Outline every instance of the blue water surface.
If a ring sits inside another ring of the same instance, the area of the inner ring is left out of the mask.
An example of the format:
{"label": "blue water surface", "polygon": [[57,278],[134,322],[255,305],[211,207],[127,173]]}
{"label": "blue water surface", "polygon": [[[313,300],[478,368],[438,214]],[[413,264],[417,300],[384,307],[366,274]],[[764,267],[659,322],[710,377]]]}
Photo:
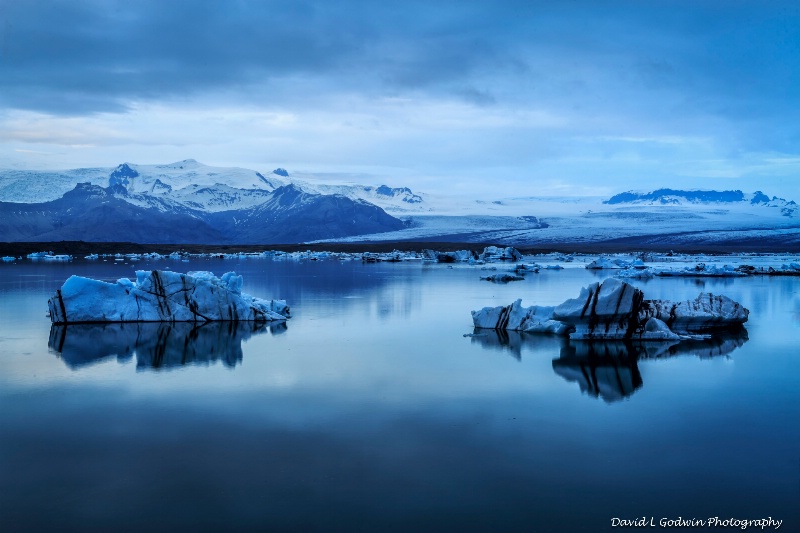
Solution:
{"label": "blue water surface", "polygon": [[[197,259],[182,261],[19,263],[0,265],[0,531],[237,531],[241,530],[344,531],[610,531],[613,518],[783,519],[783,531],[800,531],[800,279],[755,277],[731,279],[668,278],[634,282],[650,298],[688,299],[703,291],[727,295],[751,310],[745,333],[719,343],[667,348],[652,358],[621,344],[589,345],[553,337],[473,332],[470,310],[523,298],[523,305],[554,305],[577,295],[581,287],[610,275],[577,268],[529,274],[525,280],[504,285],[480,281],[481,268],[412,262],[367,264],[340,260]],[[258,327],[137,325],[52,328],[46,315],[46,299],[73,273],[108,280],[134,276],[134,269],[168,268],[176,271],[209,270],[219,275],[231,269],[244,276],[244,291],[259,297],[287,299],[294,316],[284,325]]]}

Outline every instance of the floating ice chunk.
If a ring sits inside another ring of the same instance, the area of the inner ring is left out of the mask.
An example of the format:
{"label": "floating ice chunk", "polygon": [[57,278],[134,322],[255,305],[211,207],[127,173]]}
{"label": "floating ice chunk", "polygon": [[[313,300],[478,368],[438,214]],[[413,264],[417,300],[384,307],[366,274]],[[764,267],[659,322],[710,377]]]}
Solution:
{"label": "floating ice chunk", "polygon": [[488,307],[472,312],[474,327],[489,329],[523,331],[538,333],[551,333],[559,335],[564,335],[572,329],[568,324],[553,320],[553,306],[533,306],[525,308],[521,306],[521,298],[509,306]]}
{"label": "floating ice chunk", "polygon": [[230,272],[218,278],[209,272],[194,272],[187,274],[165,271],[136,271],[136,282],[124,278],[112,283],[75,276],[70,277],[48,302],[52,323],[120,322],[159,322],[260,321],[283,320],[289,317],[289,309],[285,301],[259,299],[241,292],[242,278]]}
{"label": "floating ice chunk", "polygon": [[643,299],[642,291],[624,282],[611,278],[601,284],[597,282],[582,290],[578,298],[568,300],[556,307],[553,315],[554,319],[571,324],[576,328],[572,338],[623,338],[630,337],[637,326],[636,314]]}
{"label": "floating ice chunk", "polygon": [[512,281],[520,281],[525,279],[524,277],[519,275],[508,273],[503,273],[482,277],[479,279],[488,281],[502,283],[506,283]]}
{"label": "floating ice chunk", "polygon": [[646,267],[644,269],[640,269],[637,267],[632,267],[623,269],[614,274],[615,277],[631,279],[648,279],[656,276],[653,270]]}
{"label": "floating ice chunk", "polygon": [[674,302],[666,300],[650,300],[644,301],[639,311],[639,319],[643,321],[651,317],[657,318],[664,322],[673,332],[684,335],[701,334],[718,330],[735,329],[748,320],[749,311],[738,303],[723,295],[714,295],[710,293],[701,293],[696,299],[679,302]]}
{"label": "floating ice chunk", "polygon": [[585,268],[594,270],[607,269],[618,269],[625,267],[617,262],[616,262],[604,257],[601,257],[587,264]]}
{"label": "floating ice chunk", "polygon": [[475,328],[557,333],[575,339],[601,339],[678,340],[706,338],[708,334],[739,330],[748,319],[749,311],[728,297],[701,293],[695,300],[676,302],[660,300],[645,300],[642,291],[620,280],[610,278],[601,283],[594,283],[582,289],[578,298],[568,300],[554,308],[537,306],[522,309],[520,299],[506,307],[487,307],[478,311],[471,311]]}
{"label": "floating ice chunk", "polygon": [[680,340],[684,338],[670,330],[667,324],[655,317],[651,317],[645,322],[643,331],[637,335],[633,336],[642,340]]}
{"label": "floating ice chunk", "polygon": [[11,256],[3,256],[2,259],[5,262],[11,262],[16,260],[16,258]]}
{"label": "floating ice chunk", "polygon": [[675,270],[669,269],[657,271],[655,275],[661,277],[675,277],[679,276],[688,277],[740,277],[748,275],[745,271],[733,267],[729,265],[725,265],[721,267],[716,265],[707,265],[704,263],[699,263],[694,267],[687,267]]}
{"label": "floating ice chunk", "polygon": [[485,247],[483,252],[480,256],[480,258],[486,261],[516,261],[521,260],[523,256],[519,251],[512,247],[508,247],[502,248],[494,246]]}

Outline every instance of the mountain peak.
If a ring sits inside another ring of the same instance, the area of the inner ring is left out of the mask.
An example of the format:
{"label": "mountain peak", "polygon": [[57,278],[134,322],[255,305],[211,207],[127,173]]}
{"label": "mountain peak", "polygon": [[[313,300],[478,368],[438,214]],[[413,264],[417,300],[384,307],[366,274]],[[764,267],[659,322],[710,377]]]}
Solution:
{"label": "mountain peak", "polygon": [[681,190],[662,188],[654,191],[645,193],[630,191],[618,194],[613,196],[608,200],[604,201],[605,204],[636,203],[651,203],[667,205],[674,204],[679,204],[683,202],[698,203],[717,203],[740,202],[745,200],[745,194],[740,190],[729,190],[725,191],[705,190]]}
{"label": "mountain peak", "polygon": [[127,163],[121,163],[109,176],[109,181],[108,183],[109,187],[115,187],[119,186],[125,188],[129,185],[132,179],[139,176],[138,171],[133,168]]}

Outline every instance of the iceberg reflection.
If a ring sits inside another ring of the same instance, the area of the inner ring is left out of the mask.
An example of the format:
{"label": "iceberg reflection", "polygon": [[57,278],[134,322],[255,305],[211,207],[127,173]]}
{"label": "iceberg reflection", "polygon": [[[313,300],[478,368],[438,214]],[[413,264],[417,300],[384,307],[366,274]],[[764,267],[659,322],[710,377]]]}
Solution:
{"label": "iceberg reflection", "polygon": [[288,328],[284,322],[269,325],[250,322],[232,322],[228,321],[197,324],[184,322],[171,323],[153,322],[52,325],[48,347],[57,354],[69,368],[75,370],[114,356],[120,362],[128,360],[135,355],[137,370],[173,368],[188,365],[209,365],[221,361],[225,366],[233,368],[243,360],[242,341],[270,330],[274,334],[281,333]]}
{"label": "iceberg reflection", "polygon": [[523,346],[536,352],[560,351],[560,356],[551,362],[555,373],[570,382],[577,382],[582,392],[610,403],[627,398],[644,385],[638,366],[638,361],[666,358],[684,355],[692,355],[703,359],[726,356],[747,342],[748,336],[746,329],[701,340],[637,341],[577,341],[555,336],[535,335],[515,331],[476,329],[471,335],[471,342],[486,348],[508,353],[520,360]]}
{"label": "iceberg reflection", "polygon": [[492,349],[507,353],[516,359],[521,360],[523,346],[538,351],[551,351],[567,344],[568,340],[564,337],[557,336],[532,334],[522,331],[495,329],[488,329],[474,328],[473,333],[469,334],[471,344],[477,344],[486,349]]}
{"label": "iceberg reflection", "polygon": [[553,371],[568,381],[577,382],[582,392],[609,402],[619,401],[630,396],[643,385],[637,362],[641,360],[664,358],[683,355],[693,355],[703,359],[727,355],[744,344],[748,340],[747,331],[743,328],[738,332],[702,340],[632,342],[612,341],[572,341],[562,348],[560,357],[552,361]]}

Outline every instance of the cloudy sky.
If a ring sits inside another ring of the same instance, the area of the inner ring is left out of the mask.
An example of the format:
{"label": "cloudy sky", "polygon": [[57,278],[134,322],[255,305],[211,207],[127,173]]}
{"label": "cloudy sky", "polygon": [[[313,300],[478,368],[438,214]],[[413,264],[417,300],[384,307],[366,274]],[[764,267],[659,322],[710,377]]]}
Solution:
{"label": "cloudy sky", "polygon": [[148,164],[194,158],[206,164],[269,170],[278,166],[327,178],[410,186],[426,192],[464,192],[553,195],[608,194],[622,190],[670,187],[756,190],[800,200],[800,3],[761,1],[485,1],[334,1],[68,0],[64,1],[0,0],[0,167],[48,169],[117,165],[123,161]]}

